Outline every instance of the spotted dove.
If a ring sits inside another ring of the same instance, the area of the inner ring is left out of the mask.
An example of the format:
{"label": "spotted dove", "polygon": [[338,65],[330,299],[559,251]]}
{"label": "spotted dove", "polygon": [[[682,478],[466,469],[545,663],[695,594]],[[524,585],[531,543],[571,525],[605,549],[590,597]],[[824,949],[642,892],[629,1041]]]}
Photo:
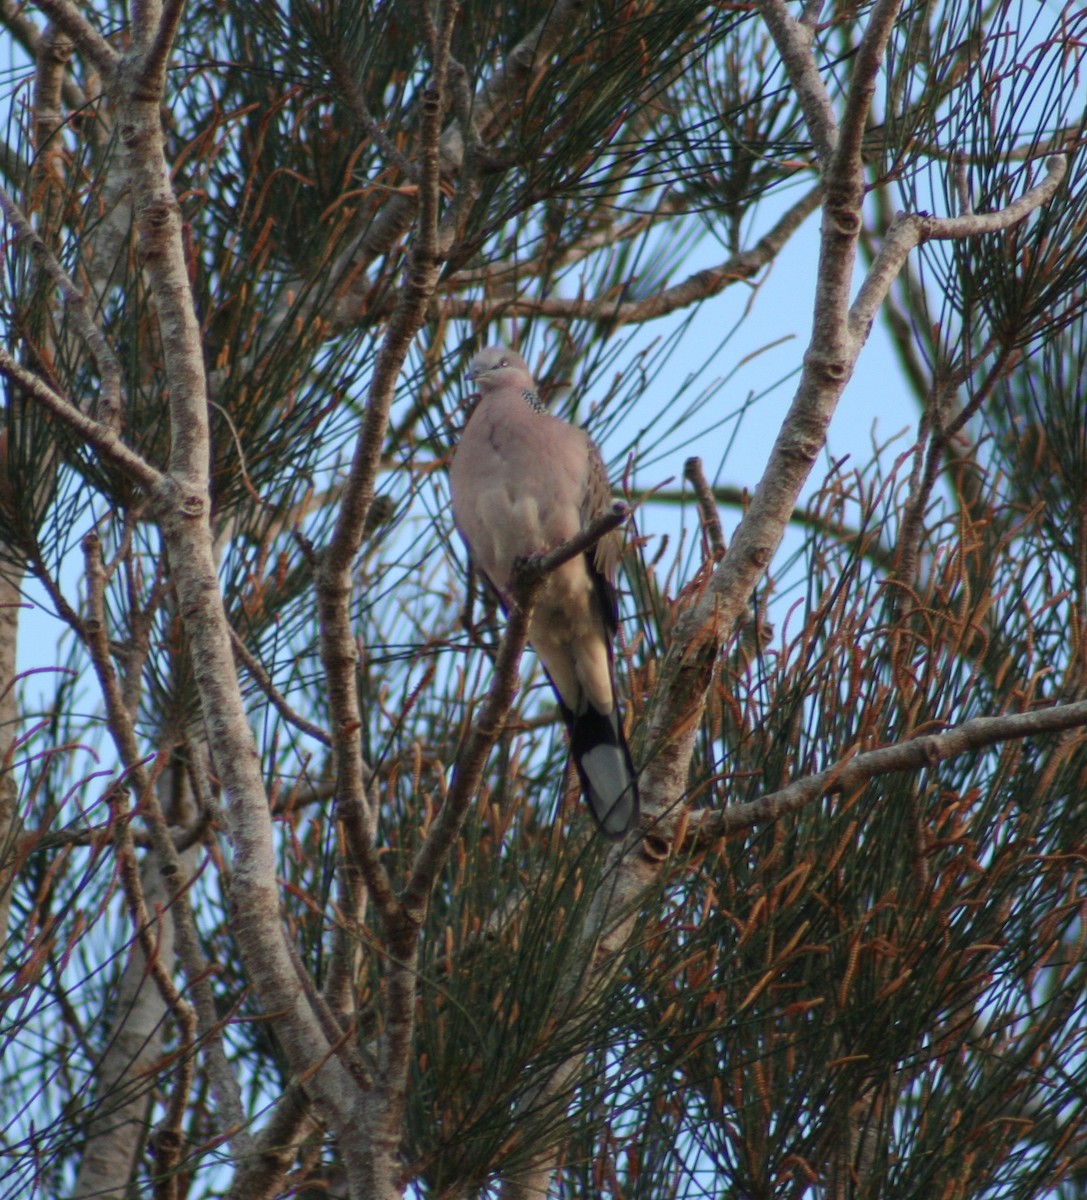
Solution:
{"label": "spotted dove", "polygon": [[[476,566],[507,608],[514,560],[544,553],[565,542],[611,507],[610,487],[599,450],[586,432],[545,411],[528,367],[517,353],[502,347],[490,347],[474,357],[469,372],[482,394],[455,451],[450,474],[454,519]],[[620,535],[613,533],[548,575],[534,603],[528,638],[553,684],[569,734],[570,749],[591,813],[605,836],[616,841],[624,837],[638,820],[638,785],[623,731],[614,683],[613,642],[619,616],[613,581]]]}

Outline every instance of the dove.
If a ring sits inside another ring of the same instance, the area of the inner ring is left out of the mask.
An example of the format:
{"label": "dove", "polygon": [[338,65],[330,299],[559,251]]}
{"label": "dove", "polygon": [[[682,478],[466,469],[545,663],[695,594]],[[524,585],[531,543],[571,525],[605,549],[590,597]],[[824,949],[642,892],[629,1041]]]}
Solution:
{"label": "dove", "polygon": [[[498,346],[482,350],[470,363],[470,375],[481,395],[457,446],[450,467],[453,517],[474,564],[508,609],[511,574],[516,560],[544,554],[570,539],[612,507],[611,490],[600,451],[585,431],[549,413],[541,403],[529,368],[517,352]],[[625,837],[637,821],[639,806],[637,779],[625,737],[615,688],[613,642],[618,623],[618,604],[613,582],[619,551],[619,533],[612,533],[547,576],[537,596],[529,624],[528,640],[551,681],[568,731],[570,750],[590,811],[603,834],[614,841]]]}

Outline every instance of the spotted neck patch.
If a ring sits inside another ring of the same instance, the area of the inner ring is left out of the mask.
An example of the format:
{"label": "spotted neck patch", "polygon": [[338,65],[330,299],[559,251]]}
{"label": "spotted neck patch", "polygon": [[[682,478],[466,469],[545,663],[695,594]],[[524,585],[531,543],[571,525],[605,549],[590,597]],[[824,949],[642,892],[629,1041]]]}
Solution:
{"label": "spotted neck patch", "polygon": [[546,409],[535,391],[526,388],[521,391],[522,397],[531,408],[538,413],[546,413]]}

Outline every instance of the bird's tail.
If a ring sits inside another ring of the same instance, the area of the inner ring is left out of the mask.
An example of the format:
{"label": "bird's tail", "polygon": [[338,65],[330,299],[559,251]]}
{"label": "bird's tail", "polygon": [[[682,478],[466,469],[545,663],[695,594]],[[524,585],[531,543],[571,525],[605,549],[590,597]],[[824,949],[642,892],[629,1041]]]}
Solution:
{"label": "bird's tail", "polygon": [[581,713],[574,713],[560,702],[569,732],[571,753],[590,811],[603,834],[611,840],[619,840],[626,836],[637,820],[639,809],[639,800],[637,780],[616,705],[609,714],[602,713],[586,702]]}

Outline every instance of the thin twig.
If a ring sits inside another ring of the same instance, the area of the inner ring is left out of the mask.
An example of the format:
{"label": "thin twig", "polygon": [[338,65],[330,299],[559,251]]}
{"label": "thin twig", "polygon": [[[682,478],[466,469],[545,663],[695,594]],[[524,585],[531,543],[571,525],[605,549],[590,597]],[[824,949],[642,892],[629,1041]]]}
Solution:
{"label": "thin twig", "polygon": [[[354,120],[379,149],[387,162],[397,167],[406,179],[413,182],[418,181],[418,171],[370,112],[364,96],[338,48],[334,47],[329,50],[329,63],[334,83],[343,96]],[[421,6],[426,12],[425,0]]]}
{"label": "thin twig", "polygon": [[973,206],[969,188],[966,157],[961,150],[957,150],[953,153],[952,160],[953,177],[958,206],[958,216],[965,216],[973,213]]}
{"label": "thin twig", "polygon": [[98,680],[106,710],[106,725],[126,772],[131,774],[140,793],[148,792],[150,784],[143,767],[144,759],[139,750],[132,715],[125,704],[119,680],[111,657],[105,600],[106,574],[101,555],[101,545],[97,532],[91,532],[83,538],[84,572],[87,589],[87,616],[82,623],[82,635]]}
{"label": "thin twig", "polygon": [[[996,385],[1005,377],[1016,360],[1014,352],[1006,347],[998,348],[994,341],[982,347],[981,356],[985,357],[998,350],[996,359],[987,372],[985,378],[975,390],[969,404],[964,405],[952,421],[945,424],[935,418],[941,406],[970,374],[970,364],[963,366],[948,378],[935,380],[928,402],[923,423],[927,430],[928,444],[925,449],[922,438],[917,450],[917,467],[911,472],[909,492],[896,545],[894,575],[909,587],[916,577],[924,528],[924,517],[930,496],[955,435],[991,394]],[[913,605],[907,593],[902,605],[903,610]]]}
{"label": "thin twig", "polygon": [[716,561],[720,561],[726,550],[726,545],[717,508],[716,498],[703,473],[701,459],[696,456],[685,460],[684,477],[691,484],[696,496],[702,529],[708,541],[712,557]]}
{"label": "thin twig", "polygon": [[568,562],[592,549],[601,539],[619,527],[629,518],[630,510],[624,501],[615,501],[609,511],[596,518],[572,538],[544,554],[518,560],[514,563],[510,590],[515,603],[522,607],[531,607],[536,594],[546,577]]}
{"label": "thin twig", "polygon": [[[164,1178],[173,1178],[181,1148],[181,1133],[195,1069],[193,1051],[198,1030],[195,1010],[182,996],[160,958],[158,941],[152,933],[152,926],[157,923],[160,931],[163,913],[152,918],[145,901],[138,862],[130,834],[129,814],[124,799],[127,790],[120,785],[114,790],[111,805],[114,842],[119,875],[145,965],[177,1027],[180,1043],[174,1055],[177,1067],[168,1092],[167,1112],[153,1134],[157,1172]],[[169,751],[163,751],[147,779],[148,788],[153,787],[158,775],[168,759]]]}
{"label": "thin twig", "polygon": [[332,740],[326,730],[312,722],[293,709],[274,685],[271,678],[254,656],[250,652],[237,632],[231,625],[229,632],[234,652],[257,684],[284,719],[304,733],[326,746],[332,746]]}

